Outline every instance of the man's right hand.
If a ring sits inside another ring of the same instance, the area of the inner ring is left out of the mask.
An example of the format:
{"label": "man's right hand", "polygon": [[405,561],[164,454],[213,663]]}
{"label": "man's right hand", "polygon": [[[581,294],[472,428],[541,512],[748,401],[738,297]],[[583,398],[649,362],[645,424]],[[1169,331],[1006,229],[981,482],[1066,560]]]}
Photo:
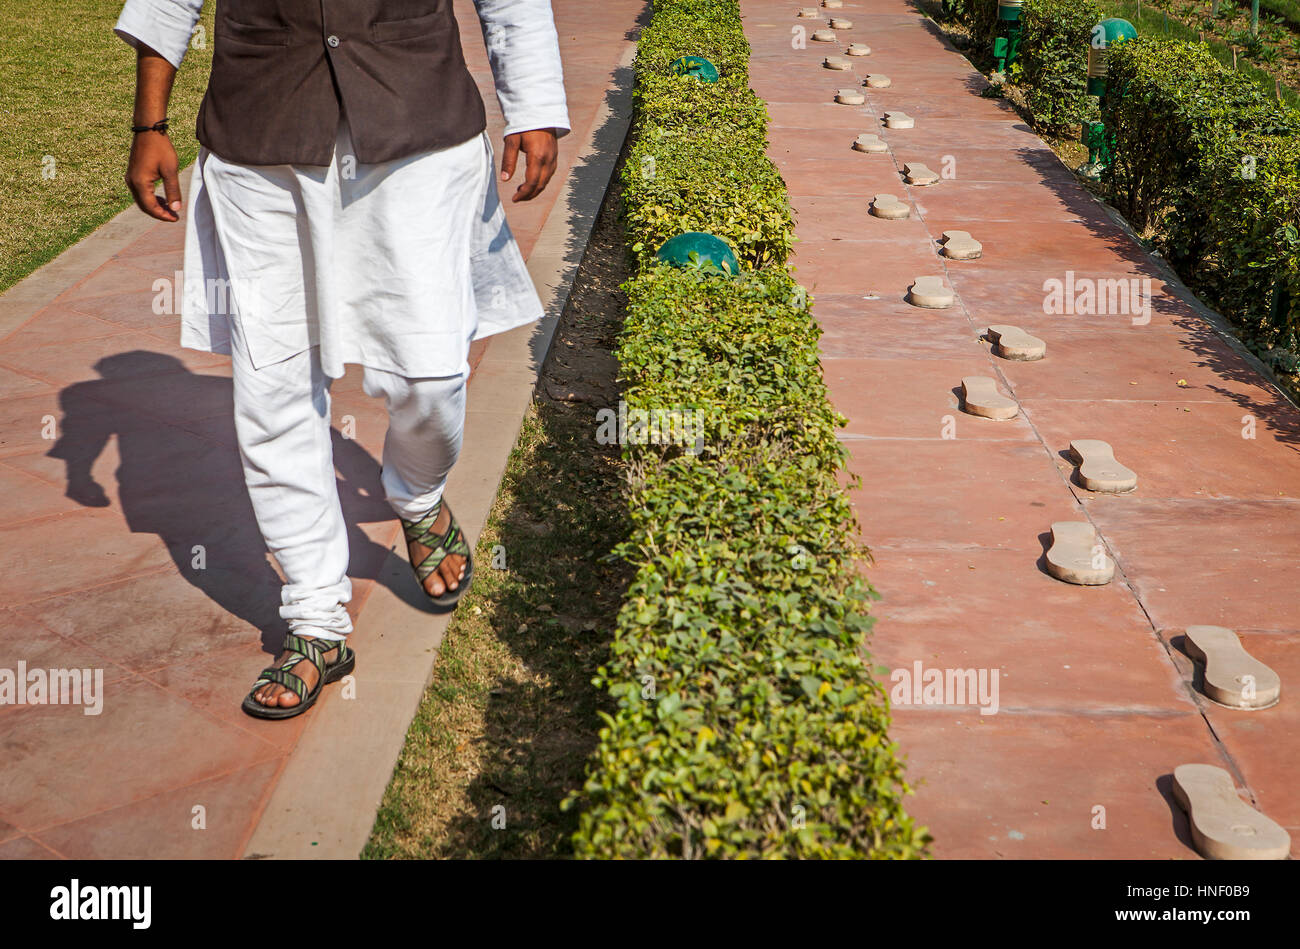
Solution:
{"label": "man's right hand", "polygon": [[[178,221],[182,205],[178,174],[178,158],[172,142],[164,132],[145,131],[136,134],[131,151],[125,180],[132,192],[137,205],[150,216],[165,221]],[[160,178],[163,182],[164,196],[155,193],[155,184]]]}

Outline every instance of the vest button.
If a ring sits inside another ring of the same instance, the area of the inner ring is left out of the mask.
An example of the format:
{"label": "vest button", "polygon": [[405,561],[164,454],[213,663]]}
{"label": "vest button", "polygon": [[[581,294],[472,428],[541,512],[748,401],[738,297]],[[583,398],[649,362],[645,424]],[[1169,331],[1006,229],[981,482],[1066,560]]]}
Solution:
{"label": "vest button", "polygon": [[326,40],[327,44],[331,47],[338,47],[340,43],[339,38],[335,35],[331,35]]}

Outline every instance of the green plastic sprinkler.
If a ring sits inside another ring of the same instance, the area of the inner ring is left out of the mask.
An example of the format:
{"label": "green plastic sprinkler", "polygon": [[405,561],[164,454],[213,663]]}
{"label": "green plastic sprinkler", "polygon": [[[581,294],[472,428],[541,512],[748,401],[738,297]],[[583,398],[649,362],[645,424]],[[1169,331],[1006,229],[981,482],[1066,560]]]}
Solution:
{"label": "green plastic sprinkler", "polygon": [[692,266],[694,254],[694,263],[703,268],[734,276],[740,271],[738,261],[730,246],[720,238],[706,232],[689,231],[678,235],[665,242],[656,253],[656,259],[682,269]]}
{"label": "green plastic sprinkler", "polygon": [[997,71],[1001,73],[1017,59],[1020,42],[1021,25],[1020,18],[1024,0],[998,0],[998,19],[1001,25],[1005,25],[1006,33],[994,38],[993,54],[997,63]]}
{"label": "green plastic sprinkler", "polygon": [[674,73],[679,76],[691,76],[707,83],[716,83],[719,78],[719,72],[716,66],[708,59],[698,56],[685,56],[672,61],[671,66]]}
{"label": "green plastic sprinkler", "polygon": [[[1136,38],[1138,34],[1136,28],[1126,20],[1118,18],[1107,18],[1098,23],[1091,31],[1087,71],[1087,93],[1098,98],[1098,106],[1107,94],[1108,52],[1111,46]],[[1103,123],[1099,121],[1086,121],[1082,124],[1080,141],[1090,149],[1087,162],[1078,169],[1079,173],[1094,179],[1109,165],[1113,157],[1113,136],[1107,134]]]}

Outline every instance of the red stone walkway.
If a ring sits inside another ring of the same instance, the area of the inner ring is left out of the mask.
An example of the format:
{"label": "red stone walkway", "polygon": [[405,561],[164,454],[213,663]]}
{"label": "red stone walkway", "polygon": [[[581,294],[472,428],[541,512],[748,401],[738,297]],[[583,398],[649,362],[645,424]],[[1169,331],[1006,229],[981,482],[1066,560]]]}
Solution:
{"label": "red stone walkway", "polygon": [[[873,656],[889,669],[999,669],[999,711],[982,717],[975,708],[897,706],[893,730],[918,791],[910,810],[933,830],[938,857],[1197,857],[1169,786],[1178,764],[1201,761],[1229,769],[1249,800],[1300,838],[1300,628],[1293,609],[1300,567],[1300,414],[1223,341],[1005,103],[978,95],[986,83],[906,0],[858,0],[830,13],[853,21],[836,42],[793,47],[794,28],[825,28],[825,21],[796,20],[798,0],[744,0],[753,88],[768,101],[772,120],[770,153],[785,176],[798,217],[797,277],[813,292],[832,399],[850,421],[843,437],[863,486],[853,495],[880,592]],[[1180,633],[1194,623],[1228,626],[1284,680],[1281,705],[1258,712],[1227,711],[1194,693]],[[1096,526],[1119,567],[1110,585],[1078,588],[1043,572],[1044,540],[1052,521],[1088,519]],[[1152,280],[1150,322],[1127,315],[1045,315],[1045,282],[1067,278]],[[1063,453],[1074,438],[1103,438],[1141,479],[1133,495],[1099,497],[1075,485]],[[1020,418],[998,423],[961,413],[955,390],[966,375],[992,376],[1021,404]],[[1016,324],[1048,342],[1047,360],[1020,364],[995,358],[979,335],[996,322]],[[914,277],[944,274],[959,298],[952,309],[926,312],[903,302]],[[938,257],[934,240],[951,228],[965,230],[984,245],[982,259],[958,262]],[[891,77],[889,89],[867,89],[863,107],[834,104],[835,90],[861,82],[867,71]],[[892,193],[913,206],[911,220],[885,221],[866,213],[875,193]],[[845,74],[821,66],[849,42],[866,42],[873,50]],[[918,161],[951,176],[925,189],[903,184],[901,165]],[[862,132],[879,132],[890,153],[860,154],[849,147]],[[914,129],[885,131],[880,120],[887,109],[914,116]]]}
{"label": "red stone walkway", "polygon": [[[241,854],[283,770],[313,716],[273,724],[248,718],[238,708],[240,698],[279,643],[278,577],[264,551],[244,489],[233,438],[228,358],[180,350],[178,317],[153,311],[154,280],[171,276],[181,266],[182,225],[155,224],[106,263],[59,288],[58,296],[0,341],[0,621],[0,669],[102,668],[106,697],[100,715],[84,715],[81,706],[0,706],[0,857],[233,857]],[[530,256],[567,175],[576,187],[604,190],[580,156],[591,146],[612,82],[645,6],[643,0],[553,0],[565,66],[573,133],[561,141],[559,172],[542,198],[506,209],[525,256]],[[382,499],[378,461],[384,430],[382,405],[362,395],[358,371],[335,384],[336,462],[352,539],[358,648],[366,641],[365,605],[398,531]],[[491,135],[499,151],[501,126],[476,15],[469,0],[455,0],[468,60],[488,106]],[[496,389],[471,383],[470,406],[490,415]],[[205,807],[206,830],[193,830],[192,805]],[[355,423],[355,439],[340,438],[350,415]]]}

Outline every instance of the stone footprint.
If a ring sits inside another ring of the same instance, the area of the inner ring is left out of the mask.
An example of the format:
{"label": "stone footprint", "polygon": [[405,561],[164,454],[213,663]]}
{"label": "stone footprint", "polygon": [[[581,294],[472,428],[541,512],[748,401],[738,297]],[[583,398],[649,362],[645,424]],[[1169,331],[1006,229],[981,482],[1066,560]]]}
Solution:
{"label": "stone footprint", "polygon": [[993,352],[1002,358],[1014,361],[1036,361],[1044,358],[1046,354],[1046,345],[1044,341],[1013,325],[989,325],[986,330],[986,335],[993,344]]}
{"label": "stone footprint", "polygon": [[1232,777],[1224,769],[1204,764],[1183,764],[1174,769],[1173,792],[1178,805],[1187,812],[1194,846],[1206,859],[1243,860],[1278,860],[1288,858],[1291,849],[1290,837],[1286,830],[1267,816],[1250,806],[1237,795]]}
{"label": "stone footprint", "polygon": [[1118,462],[1109,443],[1095,439],[1075,439],[1070,442],[1069,451],[1070,458],[1078,467],[1078,475],[1081,485],[1087,490],[1099,493],[1126,493],[1136,489],[1138,480],[1135,472]]}
{"label": "stone footprint", "polygon": [[1190,657],[1204,665],[1203,693],[1217,704],[1236,709],[1264,709],[1279,702],[1281,680],[1275,671],[1249,654],[1241,644],[1236,634],[1228,628],[1211,625],[1193,625],[1185,629],[1185,648]]}
{"label": "stone footprint", "polygon": [[995,380],[989,377],[970,376],[962,378],[962,410],[969,414],[995,420],[1010,420],[1018,414],[1019,407],[1015,400],[1000,393]]}
{"label": "stone footprint", "polygon": [[1051,525],[1051,545],[1046,555],[1047,570],[1050,575],[1065,582],[1081,585],[1103,585],[1110,582],[1114,573],[1115,564],[1098,540],[1095,528],[1090,522],[1056,522]]}

